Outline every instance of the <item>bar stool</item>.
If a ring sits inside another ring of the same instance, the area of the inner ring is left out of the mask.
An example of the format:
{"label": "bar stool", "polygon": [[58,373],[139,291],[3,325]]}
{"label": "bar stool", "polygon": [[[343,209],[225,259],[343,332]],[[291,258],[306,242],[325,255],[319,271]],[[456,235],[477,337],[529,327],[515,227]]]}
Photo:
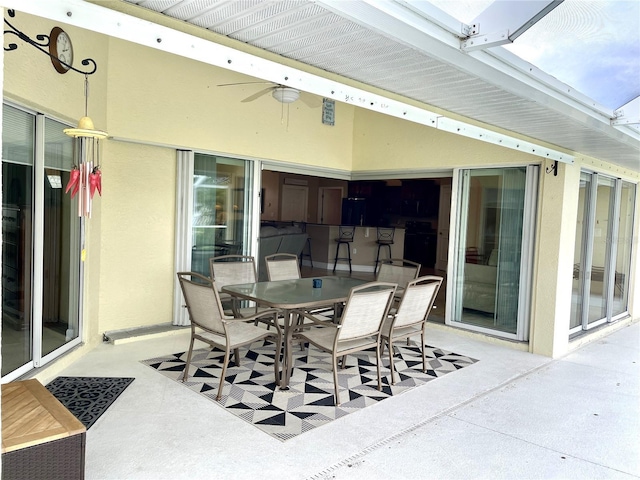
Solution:
{"label": "bar stool", "polygon": [[[350,248],[350,243],[352,243],[354,239],[355,231],[356,226],[344,226],[340,225],[339,228],[339,237],[334,240],[337,242],[336,253],[333,270],[335,272],[337,263],[340,259],[340,261],[346,260],[349,264],[349,268],[350,274],[352,270]],[[342,245],[346,245],[347,249],[347,257],[339,257],[340,247]]]}
{"label": "bar stool", "polygon": [[304,257],[308,257],[310,261],[311,268],[313,268],[313,261],[311,251],[311,241],[309,236],[306,241],[305,246],[300,254],[300,266],[302,266],[303,259]]}
{"label": "bar stool", "polygon": [[382,247],[388,247],[388,259],[392,259],[391,245],[395,244],[394,243],[394,239],[395,227],[377,227],[377,238],[376,242],[378,245],[375,266],[374,273],[377,272],[377,268],[379,263],[380,251]]}
{"label": "bar stool", "polygon": [[[311,268],[313,268],[313,261],[311,251],[311,240],[308,235],[307,238],[299,257],[299,264],[302,268],[303,258],[308,257],[310,261]],[[300,222],[296,224],[301,228],[302,233],[306,233],[306,222]]]}

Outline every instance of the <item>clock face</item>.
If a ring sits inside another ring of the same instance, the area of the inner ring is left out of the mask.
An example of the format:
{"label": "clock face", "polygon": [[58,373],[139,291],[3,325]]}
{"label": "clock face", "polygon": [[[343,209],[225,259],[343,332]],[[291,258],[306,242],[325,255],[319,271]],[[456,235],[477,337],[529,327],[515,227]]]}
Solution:
{"label": "clock face", "polygon": [[73,48],[70,38],[67,33],[58,27],[54,27],[51,32],[50,36],[49,51],[51,55],[51,60],[55,69],[60,73],[66,73],[70,68],[73,62]]}
{"label": "clock face", "polygon": [[60,61],[70,65],[72,61],[73,57],[72,47],[71,42],[68,36],[64,31],[57,37],[57,45],[58,57]]}

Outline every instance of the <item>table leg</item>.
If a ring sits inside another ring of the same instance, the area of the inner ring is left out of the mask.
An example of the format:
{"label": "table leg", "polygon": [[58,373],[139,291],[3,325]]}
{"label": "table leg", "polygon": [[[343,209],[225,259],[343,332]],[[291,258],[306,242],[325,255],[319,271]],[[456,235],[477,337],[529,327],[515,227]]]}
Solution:
{"label": "table leg", "polygon": [[291,310],[283,310],[284,326],[284,346],[283,361],[280,388],[282,390],[288,390],[291,371],[293,367],[292,362],[291,342],[292,338],[293,315]]}

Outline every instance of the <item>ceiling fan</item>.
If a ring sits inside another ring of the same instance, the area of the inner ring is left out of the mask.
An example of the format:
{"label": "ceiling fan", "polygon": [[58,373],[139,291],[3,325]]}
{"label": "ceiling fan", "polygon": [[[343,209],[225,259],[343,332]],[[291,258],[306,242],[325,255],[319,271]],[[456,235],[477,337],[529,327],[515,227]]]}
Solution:
{"label": "ceiling fan", "polygon": [[269,84],[270,86],[259,91],[240,101],[243,103],[247,103],[255,100],[271,92],[272,97],[281,103],[286,104],[293,103],[299,99],[308,106],[314,108],[320,106],[319,103],[312,98],[308,98],[306,94],[295,88],[271,82],[239,82],[241,83],[220,84],[219,87],[220,87],[255,84]]}

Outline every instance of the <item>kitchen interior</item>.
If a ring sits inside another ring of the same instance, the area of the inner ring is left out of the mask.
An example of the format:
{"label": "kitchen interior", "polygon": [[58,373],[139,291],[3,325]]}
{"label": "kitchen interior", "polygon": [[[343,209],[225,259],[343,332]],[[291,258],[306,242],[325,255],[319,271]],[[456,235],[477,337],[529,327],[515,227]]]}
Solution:
{"label": "kitchen interior", "polygon": [[[422,264],[423,274],[446,269],[446,244],[439,247],[444,250],[444,257],[438,254],[438,237],[448,243],[448,222],[450,203],[451,177],[408,179],[348,181],[264,170],[262,179],[264,209],[260,219],[265,222],[303,221],[310,224],[344,224],[374,227],[386,227],[391,226],[404,229],[404,258]],[[291,218],[286,201],[282,202],[282,190],[292,185],[307,189],[308,201],[304,218]],[[339,205],[330,206],[323,202],[323,193],[339,188],[342,192]],[[443,225],[444,235],[438,229],[443,217],[447,225]],[[447,201],[441,210],[441,197]]]}

